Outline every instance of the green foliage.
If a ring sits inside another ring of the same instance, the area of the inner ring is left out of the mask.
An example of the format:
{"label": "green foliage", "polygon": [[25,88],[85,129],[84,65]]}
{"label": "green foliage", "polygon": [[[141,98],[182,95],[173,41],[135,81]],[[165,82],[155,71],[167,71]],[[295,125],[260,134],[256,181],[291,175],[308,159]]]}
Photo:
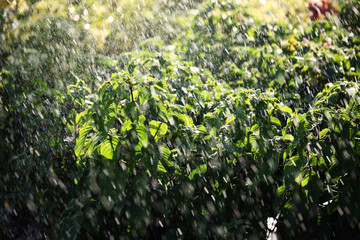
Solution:
{"label": "green foliage", "polygon": [[352,0],[351,0],[342,1],[341,7],[340,18],[340,19],[345,28],[355,34],[359,34],[359,26],[360,14],[359,10],[360,8],[360,4],[358,1]]}
{"label": "green foliage", "polygon": [[0,77],[0,134],[1,138],[0,147],[1,174],[0,201],[1,223],[0,227],[1,235],[5,238],[41,238],[45,235],[56,238],[57,224],[68,201],[76,196],[73,180],[76,175],[75,157],[73,151],[75,136],[71,136],[71,133],[66,126],[76,116],[69,109],[80,109],[73,107],[70,98],[58,91],[49,89],[41,79],[28,79],[27,75],[21,72],[12,73],[2,70]]}
{"label": "green foliage", "polygon": [[[284,239],[293,239],[358,237],[360,217],[359,161],[360,157],[360,96],[358,80],[359,74],[359,37],[356,33],[356,19],[346,21],[346,11],[356,12],[352,2],[342,6],[338,17],[318,20],[310,24],[294,22],[265,22],[252,17],[247,8],[233,1],[224,2],[208,1],[202,5],[189,30],[179,36],[170,46],[157,38],[147,39],[132,51],[122,53],[116,63],[105,57],[96,56],[100,64],[94,69],[105,69],[102,77],[109,76],[106,82],[88,72],[87,54],[80,56],[70,74],[60,75],[65,78],[67,88],[53,89],[56,85],[37,71],[2,71],[0,86],[0,107],[1,161],[0,230],[7,238],[44,237],[67,239],[86,238],[163,239],[235,239],[266,238],[269,230],[267,220],[276,217],[278,232]],[[67,57],[68,49],[51,49],[60,40],[46,36],[45,45],[39,43],[35,35],[31,38],[39,51]],[[49,75],[55,74],[57,61],[49,59]],[[61,28],[53,27],[66,38],[75,37]],[[22,231],[17,225],[21,221],[32,232]],[[64,23],[64,26],[76,27],[75,23]]]}
{"label": "green foliage", "polygon": [[[209,1],[195,17],[191,29],[179,37],[175,43],[186,59],[192,60],[196,65],[209,69],[216,78],[228,82],[233,89],[239,86],[265,90],[269,88],[276,89],[277,97],[285,102],[292,101],[297,103],[294,107],[303,107],[309,103],[323,87],[327,83],[341,80],[356,81],[358,77],[358,62],[357,57],[359,38],[355,32],[349,32],[346,26],[348,21],[344,16],[346,9],[357,9],[351,5],[345,5],[344,11],[339,14],[340,18],[333,21],[325,20],[319,20],[308,26],[298,22],[292,22],[287,25],[280,22],[262,22],[250,14],[249,10],[236,3],[222,3],[215,1]],[[339,22],[344,22],[344,26],[339,25]]]}
{"label": "green foliage", "polygon": [[[91,148],[91,155],[85,147],[79,155],[79,163],[94,169],[100,166],[106,172],[115,168],[120,170],[118,179],[126,172],[125,189],[131,193],[134,179],[145,178],[143,190],[135,195],[146,202],[136,204],[137,212],[123,198],[119,191],[110,209],[105,202],[103,207],[120,219],[119,234],[134,237],[144,236],[143,228],[148,228],[147,234],[161,234],[163,227],[170,233],[179,235],[179,228],[185,237],[196,238],[209,237],[214,234],[219,237],[259,235],[264,236],[264,228],[260,225],[265,223],[266,218],[281,213],[285,236],[290,237],[306,234],[300,229],[314,229],[311,234],[320,230],[327,224],[354,226],[358,218],[357,214],[341,215],[336,210],[346,206],[339,200],[350,194],[338,190],[343,188],[341,179],[351,172],[353,181],[359,167],[356,134],[358,130],[358,117],[349,113],[358,111],[359,85],[353,82],[339,82],[324,85],[324,89],[311,100],[307,111],[292,108],[280,101],[272,90],[263,92],[240,88],[229,90],[229,84],[214,81],[211,75],[182,61],[171,52],[151,53],[145,51],[136,53],[134,57],[129,59],[128,71],[117,74],[99,88],[98,98],[91,107],[78,115],[80,135],[76,148],[82,145],[97,149],[97,155]],[[234,211],[238,211],[243,222],[233,229],[231,223],[240,219],[234,218]],[[140,226],[130,224],[134,215],[143,220]],[[158,209],[158,201],[150,200],[155,196],[169,206]],[[162,226],[152,224],[149,218],[160,220]],[[113,212],[117,204],[125,207],[119,212]],[[338,216],[338,221],[329,223],[330,216]],[[132,227],[130,232],[122,231],[129,223]],[[100,126],[92,125],[97,119],[103,120]],[[94,191],[91,199],[102,199]],[[100,110],[97,106],[108,106],[106,110]],[[262,204],[268,198],[272,205]],[[110,145],[110,139],[116,139],[115,144]],[[220,228],[216,228],[219,221],[223,223]],[[167,212],[177,211],[176,216]],[[346,165],[338,164],[347,160]],[[347,191],[355,191],[351,186]],[[187,205],[188,211],[181,208]],[[198,229],[199,223],[204,228]]]}

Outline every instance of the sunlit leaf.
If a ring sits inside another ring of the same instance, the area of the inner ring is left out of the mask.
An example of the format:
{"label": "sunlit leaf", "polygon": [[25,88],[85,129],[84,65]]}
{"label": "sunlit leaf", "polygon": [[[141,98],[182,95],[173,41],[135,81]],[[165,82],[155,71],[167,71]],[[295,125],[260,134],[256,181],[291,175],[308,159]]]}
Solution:
{"label": "sunlit leaf", "polygon": [[74,151],[76,156],[79,157],[81,154],[83,146],[84,146],[85,140],[88,134],[93,127],[94,126],[93,122],[86,122],[84,126],[80,127],[79,132],[79,136],[76,140],[76,145]]}
{"label": "sunlit leaf", "polygon": [[160,161],[157,166],[157,171],[165,173],[167,172],[162,163]]}
{"label": "sunlit leaf", "polygon": [[116,151],[117,143],[118,145],[119,140],[117,136],[110,136],[101,144],[100,149],[100,154],[106,158],[109,159],[113,159],[115,151]]}
{"label": "sunlit leaf", "polygon": [[271,116],[270,119],[271,122],[281,127],[281,123],[279,119],[275,117]]}
{"label": "sunlit leaf", "polygon": [[321,132],[320,130],[319,137],[322,138],[323,138],[324,134],[325,136],[326,134],[327,133],[331,130],[328,128],[323,129]]}
{"label": "sunlit leaf", "polygon": [[149,130],[151,134],[152,134],[156,141],[158,141],[161,137],[165,136],[166,132],[167,132],[168,128],[167,124],[161,122],[155,121],[154,120],[149,123]]}
{"label": "sunlit leaf", "polygon": [[87,150],[87,155],[90,157],[98,145],[96,144],[103,138],[100,136],[96,135],[94,136],[90,139],[89,140],[85,145],[85,149]]}
{"label": "sunlit leaf", "polygon": [[132,123],[130,119],[127,119],[123,124],[121,127],[121,131],[124,132],[128,131],[132,129]]}
{"label": "sunlit leaf", "polygon": [[193,121],[188,115],[184,114],[177,113],[173,113],[171,114],[177,117],[185,123],[183,124],[187,127],[192,127],[193,125]]}
{"label": "sunlit leaf", "polygon": [[234,115],[231,114],[229,117],[227,117],[225,124],[228,124],[236,119]]}
{"label": "sunlit leaf", "polygon": [[288,106],[285,106],[278,108],[283,112],[290,114],[292,114],[293,113],[291,109],[292,108],[286,107]]}
{"label": "sunlit leaf", "polygon": [[294,137],[292,135],[288,134],[286,134],[283,138],[283,140],[287,140],[291,142],[294,141]]}

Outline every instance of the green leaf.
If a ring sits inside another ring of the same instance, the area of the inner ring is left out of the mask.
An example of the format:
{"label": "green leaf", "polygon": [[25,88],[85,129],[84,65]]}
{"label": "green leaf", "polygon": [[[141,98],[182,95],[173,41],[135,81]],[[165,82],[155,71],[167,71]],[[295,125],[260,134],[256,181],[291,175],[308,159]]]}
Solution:
{"label": "green leaf", "polygon": [[212,135],[214,137],[218,136],[217,135],[217,130],[219,130],[215,127],[214,127],[209,131],[210,135]]}
{"label": "green leaf", "polygon": [[163,143],[161,147],[160,145],[160,153],[162,161],[166,164],[167,167],[170,167],[174,166],[174,162],[169,160],[169,157],[171,153],[170,149],[169,149],[165,143],[164,144]]}
{"label": "green leaf", "polygon": [[132,121],[129,119],[125,121],[121,127],[121,132],[125,132],[130,130],[132,129],[132,125],[131,127]]}
{"label": "green leaf", "polygon": [[155,121],[154,120],[149,123],[149,130],[151,134],[152,134],[155,139],[155,141],[157,141],[167,133],[168,128],[167,124],[161,122]]}
{"label": "green leaf", "polygon": [[186,127],[192,127],[193,125],[193,121],[189,116],[185,114],[175,113],[170,113],[173,115],[177,117],[184,122],[184,123]]}
{"label": "green leaf", "polygon": [[225,123],[226,125],[235,120],[236,118],[235,119],[234,115],[230,114],[229,118],[228,116]]}
{"label": "green leaf", "polygon": [[349,70],[351,67],[351,63],[348,59],[346,62],[345,60],[345,65],[347,70]]}
{"label": "green leaf", "polygon": [[207,171],[207,167],[206,164],[203,164],[201,165],[195,169],[191,171],[191,172],[188,177],[189,177],[190,180],[192,180],[196,174],[203,174]]}
{"label": "green leaf", "polygon": [[290,210],[293,209],[293,204],[289,199],[288,203],[287,201],[284,207],[288,212]]}
{"label": "green leaf", "polygon": [[328,128],[323,129],[321,132],[320,130],[319,137],[321,138],[328,132],[331,130]]}
{"label": "green leaf", "polygon": [[158,89],[158,90],[162,92],[166,92],[166,89],[163,88],[158,85],[154,84],[153,86]]}
{"label": "green leaf", "polygon": [[281,123],[279,119],[275,117],[272,117],[271,115],[270,120],[271,122],[281,127]]}
{"label": "green leaf", "polygon": [[161,162],[159,162],[157,166],[157,171],[160,172],[166,173],[167,172],[165,168]]}
{"label": "green leaf", "polygon": [[142,123],[141,123],[136,127],[136,131],[140,142],[141,142],[142,146],[146,148],[148,145],[148,138],[145,125]]}
{"label": "green leaf", "polygon": [[301,185],[305,177],[304,174],[307,174],[305,173],[302,171],[301,171],[299,175],[296,177],[295,182],[299,185]]}
{"label": "green leaf", "polygon": [[102,138],[103,137],[96,135],[95,135],[89,139],[87,143],[84,145],[86,150],[87,150],[87,155],[90,157],[91,156],[93,152],[96,148],[95,146],[98,146],[96,145]]}
{"label": "green leaf", "polygon": [[[309,183],[310,177],[309,173],[306,173],[306,174],[301,183],[301,186],[304,187]],[[315,172],[313,171],[312,170],[311,175],[315,175]]]}
{"label": "green leaf", "polygon": [[286,134],[283,138],[283,140],[288,140],[292,142],[293,140],[294,142],[294,137],[292,135],[288,134]]}
{"label": "green leaf", "polygon": [[66,122],[66,125],[68,129],[72,132],[74,132],[74,125],[72,121],[71,120],[71,124],[68,122]]}
{"label": "green leaf", "polygon": [[113,159],[115,150],[116,150],[117,145],[119,141],[118,137],[116,136],[110,136],[101,144],[100,149],[100,154],[106,158],[109,159]]}
{"label": "green leaf", "polygon": [[251,128],[250,130],[252,131],[256,131],[259,127],[259,125],[258,124],[254,124]]}
{"label": "green leaf", "polygon": [[273,202],[273,208],[275,209],[279,209],[281,207],[283,199],[284,199],[283,196],[285,192],[286,188],[286,186],[284,185],[281,186],[277,188],[279,189],[276,190]]}
{"label": "green leaf", "polygon": [[281,110],[279,111],[285,112],[291,114],[293,113],[291,108],[287,107],[288,106],[284,106],[279,108]]}
{"label": "green leaf", "polygon": [[281,186],[276,190],[276,194],[281,195],[283,195],[285,191],[286,188],[284,184],[283,186]]}
{"label": "green leaf", "polygon": [[207,130],[205,126],[201,125],[198,125],[200,126],[197,126],[197,130],[201,132],[202,133],[207,133]]}
{"label": "green leaf", "polygon": [[84,126],[79,129],[79,136],[76,140],[76,145],[74,151],[76,156],[78,157],[81,155],[83,146],[84,146],[85,140],[88,134],[93,127],[93,122],[86,122]]}
{"label": "green leaf", "polygon": [[144,123],[146,119],[147,118],[143,115],[140,115],[138,120],[140,123]]}

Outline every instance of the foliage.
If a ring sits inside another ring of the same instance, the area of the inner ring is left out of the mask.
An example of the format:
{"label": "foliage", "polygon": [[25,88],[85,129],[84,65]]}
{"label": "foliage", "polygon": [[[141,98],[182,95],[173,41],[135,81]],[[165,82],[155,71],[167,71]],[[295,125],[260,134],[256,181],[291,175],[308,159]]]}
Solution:
{"label": "foliage", "polygon": [[347,1],[342,1],[342,5],[341,6],[342,10],[340,14],[340,18],[342,23],[343,23],[344,27],[351,31],[355,34],[359,34],[359,20],[360,14],[358,10],[359,10],[360,5],[359,1],[351,0],[345,0]]}
{"label": "foliage", "polygon": [[68,200],[76,197],[73,181],[76,168],[74,155],[72,149],[74,144],[65,137],[71,135],[65,123],[71,119],[74,114],[67,110],[73,108],[70,99],[58,91],[49,89],[43,79],[29,79],[27,75],[22,72],[10,73],[2,70],[0,78],[1,113],[0,118],[1,151],[0,158],[1,164],[0,171],[1,177],[0,181],[1,221],[0,229],[2,238],[20,239],[29,238],[42,238],[48,236],[56,239],[56,225]]}
{"label": "foliage", "polygon": [[[247,7],[232,1],[225,2],[209,1],[202,5],[188,30],[177,37],[171,45],[157,38],[146,39],[131,51],[120,53],[117,63],[102,55],[95,55],[95,72],[104,71],[99,79],[87,70],[92,54],[85,44],[69,75],[69,70],[64,71],[65,84],[60,91],[54,89],[54,84],[36,70],[30,71],[1,71],[0,100],[1,168],[1,231],[6,238],[39,238],[74,239],[78,238],[171,239],[263,239],[273,230],[267,223],[270,217],[276,220],[277,233],[286,239],[358,237],[360,217],[359,161],[360,157],[360,138],[359,43],[355,18],[349,21],[347,11],[356,11],[356,2],[349,1],[340,8],[338,17],[308,22],[294,22],[291,18],[281,22],[266,22],[252,15]],[[33,43],[45,39],[40,52],[64,55],[64,60],[69,59],[67,43],[52,52],[59,39],[52,36],[39,36]],[[81,37],[82,30],[75,30],[74,35],[54,26],[66,38]],[[57,62],[50,59],[47,72],[55,75]],[[61,26],[79,27],[76,23],[64,22]],[[6,54],[8,59],[15,58],[8,49]],[[37,38],[35,32],[29,40]]]}
{"label": "foliage", "polygon": [[[164,53],[157,56],[143,52],[143,56],[131,60],[127,71],[114,76],[99,88],[97,101],[88,109],[78,115],[79,133],[75,149],[80,165],[84,165],[89,173],[83,187],[93,192],[87,197],[97,201],[119,221],[118,234],[125,236],[130,225],[129,237],[158,237],[164,234],[175,234],[179,237],[190,238],[208,238],[214,235],[220,237],[233,238],[255,234],[263,237],[267,218],[281,213],[284,236],[308,236],[303,234],[329,234],[333,231],[340,235],[344,226],[350,234],[358,220],[358,206],[346,215],[336,211],[345,207],[344,202],[350,196],[358,200],[356,184],[345,187],[343,179],[348,178],[349,183],[357,181],[359,146],[356,136],[358,132],[358,84],[348,82],[337,82],[333,84],[326,84],[324,90],[313,100],[309,111],[303,112],[290,108],[274,97],[274,92],[242,89],[229,90],[228,85],[213,81],[211,75],[205,78],[198,75],[199,69],[171,63]],[[139,223],[132,222],[133,215]],[[329,221],[336,216],[338,221]],[[301,228],[313,230],[303,232]],[[263,202],[273,202],[272,206]],[[155,218],[158,222],[149,222]],[[142,181],[141,185],[133,184]]]}

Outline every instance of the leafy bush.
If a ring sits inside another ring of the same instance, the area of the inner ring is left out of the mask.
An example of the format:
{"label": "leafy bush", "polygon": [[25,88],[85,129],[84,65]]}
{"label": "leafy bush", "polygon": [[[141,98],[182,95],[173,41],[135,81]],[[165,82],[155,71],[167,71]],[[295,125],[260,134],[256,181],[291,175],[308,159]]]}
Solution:
{"label": "leafy bush", "polygon": [[[356,182],[359,156],[357,136],[358,132],[358,83],[340,82],[324,85],[324,89],[310,103],[310,111],[298,112],[283,104],[272,91],[248,90],[241,88],[230,90],[227,84],[214,81],[211,74],[202,75],[203,70],[193,67],[169,52],[154,54],[145,51],[136,53],[128,62],[127,71],[116,75],[99,88],[97,100],[86,110],[77,116],[79,128],[75,151],[86,172],[83,189],[91,189],[84,201],[98,201],[108,213],[107,217],[118,219],[116,235],[135,237],[153,237],[208,238],[215,236],[222,238],[240,238],[252,235],[264,237],[267,217],[279,215],[281,234],[290,238],[296,236],[311,237],[321,232],[323,236],[342,235],[341,229],[346,228],[346,234],[356,233],[358,206],[346,214],[337,210],[344,208],[350,194],[354,201],[359,198],[355,185],[344,186],[343,178]],[[99,232],[105,232],[106,226],[98,223],[100,227]]]}
{"label": "leafy bush", "polygon": [[[210,1],[202,5],[189,30],[181,35],[169,46],[158,38],[148,39],[132,51],[122,53],[116,63],[108,58],[98,55],[89,60],[87,54],[78,56],[71,74],[65,70],[66,88],[54,89],[55,84],[40,74],[32,75],[31,71],[1,71],[0,102],[1,166],[1,231],[5,238],[40,238],[73,239],[77,238],[174,239],[264,239],[275,229],[267,224],[271,218],[276,222],[277,233],[285,239],[358,237],[360,216],[359,162],[360,156],[359,138],[360,134],[359,51],[359,41],[355,23],[346,20],[346,11],[356,11],[356,3],[348,3],[340,9],[339,18],[321,19],[309,24],[292,21],[271,23],[256,19],[243,7],[232,1],[224,2]],[[45,45],[37,45],[46,52],[52,51],[52,42],[59,39],[48,38]],[[94,66],[93,71],[86,70],[90,61]],[[54,56],[68,52],[53,51]],[[100,81],[113,72],[108,81]],[[55,67],[49,65],[49,71],[55,71]],[[32,42],[39,43],[34,34]]]}

